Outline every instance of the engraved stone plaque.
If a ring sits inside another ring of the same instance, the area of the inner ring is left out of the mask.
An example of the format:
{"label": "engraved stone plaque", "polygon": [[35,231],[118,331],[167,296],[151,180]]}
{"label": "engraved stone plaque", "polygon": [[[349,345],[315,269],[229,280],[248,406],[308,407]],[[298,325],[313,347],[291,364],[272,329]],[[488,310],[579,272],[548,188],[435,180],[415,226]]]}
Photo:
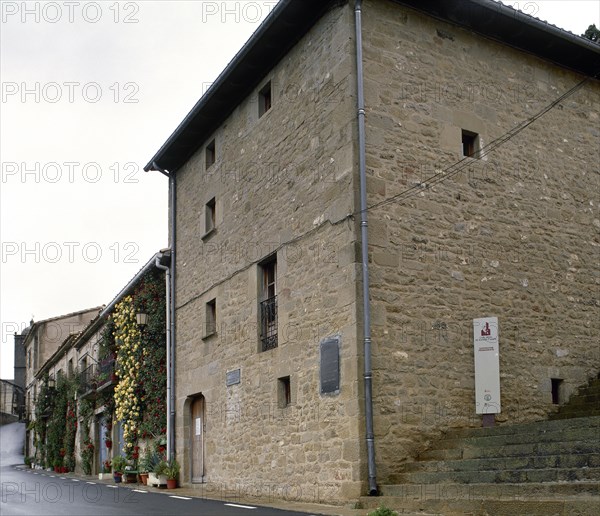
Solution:
{"label": "engraved stone plaque", "polygon": [[235,369],[237,370],[230,371],[226,373],[226,386],[230,386],[241,383],[241,378],[240,369]]}
{"label": "engraved stone plaque", "polygon": [[341,336],[337,335],[336,336],[328,337],[322,340],[320,344],[320,390],[321,394],[338,394],[340,391],[340,352]]}

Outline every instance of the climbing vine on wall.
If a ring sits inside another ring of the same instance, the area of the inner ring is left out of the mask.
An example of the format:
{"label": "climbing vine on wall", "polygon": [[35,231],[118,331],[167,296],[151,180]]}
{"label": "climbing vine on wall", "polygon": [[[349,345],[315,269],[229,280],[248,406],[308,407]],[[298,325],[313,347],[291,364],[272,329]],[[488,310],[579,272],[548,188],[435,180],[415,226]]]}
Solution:
{"label": "climbing vine on wall", "polygon": [[142,332],[143,349],[142,356],[142,363],[139,373],[139,383],[142,412],[142,422],[140,427],[141,437],[146,438],[152,437],[157,438],[166,433],[166,318],[165,287],[164,276],[155,272],[145,276],[137,289],[134,301],[137,311],[147,313],[149,322]]}
{"label": "climbing vine on wall", "polygon": [[136,313],[132,296],[127,296],[117,305],[113,314],[115,343],[117,348],[117,355],[116,370],[119,381],[115,388],[115,417],[121,422],[123,430],[124,450],[127,456],[132,456],[137,442],[138,430],[141,419],[141,409],[139,393],[139,371],[143,360],[142,356],[141,335],[136,322]]}

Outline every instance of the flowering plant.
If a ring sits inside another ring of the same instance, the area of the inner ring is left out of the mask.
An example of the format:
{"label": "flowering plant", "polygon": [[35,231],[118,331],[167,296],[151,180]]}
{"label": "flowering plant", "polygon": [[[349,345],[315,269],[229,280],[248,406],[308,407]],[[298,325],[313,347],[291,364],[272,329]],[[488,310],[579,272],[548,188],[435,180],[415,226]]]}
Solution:
{"label": "flowering plant", "polygon": [[117,359],[116,370],[119,380],[115,388],[115,411],[116,419],[122,422],[125,454],[130,457],[137,440],[137,429],[141,420],[141,409],[139,395],[139,386],[138,375],[141,365],[142,356],[141,335],[136,322],[136,313],[131,296],[126,296],[116,307],[113,315],[114,321],[114,336],[117,349]]}
{"label": "flowering plant", "polygon": [[82,467],[86,476],[91,474],[94,452],[94,446],[89,437],[83,443],[83,447],[81,451]]}

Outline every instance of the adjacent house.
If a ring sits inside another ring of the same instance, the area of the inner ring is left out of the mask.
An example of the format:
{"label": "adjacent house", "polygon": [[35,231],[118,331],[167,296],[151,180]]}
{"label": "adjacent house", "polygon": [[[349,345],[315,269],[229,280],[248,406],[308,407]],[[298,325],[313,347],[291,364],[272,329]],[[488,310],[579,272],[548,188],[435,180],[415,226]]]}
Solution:
{"label": "adjacent house", "polygon": [[[344,502],[376,491],[445,430],[482,425],[482,412],[500,425],[543,419],[600,369],[598,164],[599,160],[600,46],[499,3],[486,0],[325,2],[283,0],[279,4],[145,167],[169,176],[175,319],[175,448],[184,484],[308,501]],[[473,321],[486,316],[498,319],[501,408],[475,406]]]}
{"label": "adjacent house", "polygon": [[[26,418],[31,420],[35,413],[35,409],[38,402],[41,388],[38,377],[38,373],[43,366],[56,352],[63,342],[71,339],[96,317],[102,307],[97,307],[67,314],[35,322],[31,320],[30,326],[23,330],[21,341],[25,356],[25,390]],[[31,455],[35,448],[33,432],[27,431],[25,456]],[[64,365],[56,370],[57,376],[67,374],[67,369]]]}
{"label": "adjacent house", "polygon": [[[128,459],[133,470],[140,460],[140,448],[158,448],[166,439],[166,287],[165,276],[169,262],[169,251],[165,250],[155,254],[107,306],[35,323],[24,331],[28,378],[28,447],[26,453],[36,465],[92,474],[110,472],[113,456],[122,455]],[[52,345],[46,337],[51,322],[61,329],[69,327],[69,332],[57,333]],[[73,325],[73,315],[83,324]],[[41,358],[35,360],[36,352]]]}

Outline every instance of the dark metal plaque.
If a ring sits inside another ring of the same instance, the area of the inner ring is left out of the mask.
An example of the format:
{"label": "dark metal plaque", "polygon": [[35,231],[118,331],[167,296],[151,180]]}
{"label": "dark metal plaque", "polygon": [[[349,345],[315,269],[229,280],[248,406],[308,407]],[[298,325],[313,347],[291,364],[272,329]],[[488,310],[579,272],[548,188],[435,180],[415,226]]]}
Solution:
{"label": "dark metal plaque", "polygon": [[230,371],[226,373],[226,386],[230,386],[232,385],[239,384],[241,381],[241,374],[240,369],[235,369],[237,370]]}
{"label": "dark metal plaque", "polygon": [[336,336],[328,337],[321,341],[320,346],[320,380],[321,386],[320,390],[321,394],[338,394],[340,390],[340,350],[341,336]]}

